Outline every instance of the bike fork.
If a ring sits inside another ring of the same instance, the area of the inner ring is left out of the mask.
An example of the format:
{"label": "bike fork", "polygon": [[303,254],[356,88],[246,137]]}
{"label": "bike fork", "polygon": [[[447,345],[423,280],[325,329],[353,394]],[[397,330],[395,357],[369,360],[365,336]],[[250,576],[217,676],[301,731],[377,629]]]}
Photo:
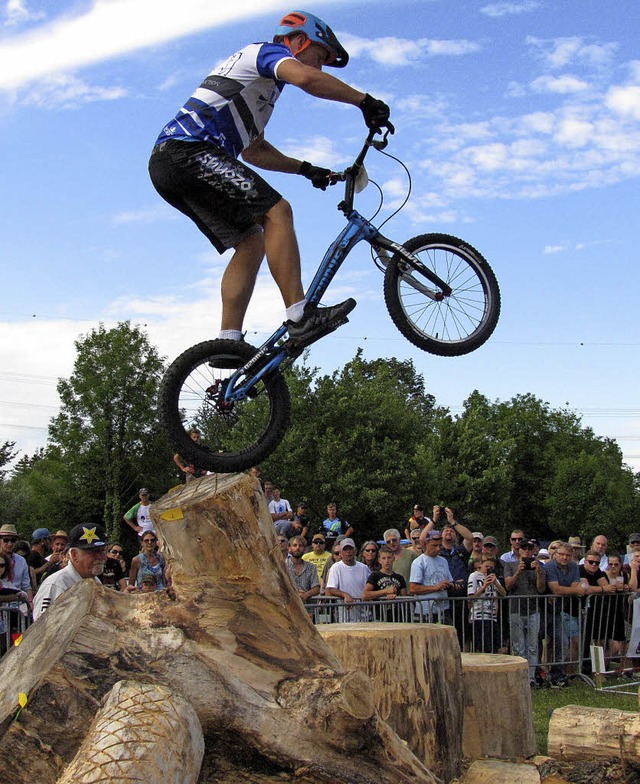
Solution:
{"label": "bike fork", "polygon": [[[380,262],[386,269],[393,255],[399,255],[406,264],[401,274],[405,283],[434,301],[440,301],[454,292],[449,285],[431,270],[423,264],[418,257],[406,250],[403,246],[388,239],[382,235],[378,235],[370,242]],[[439,289],[435,290],[424,284],[412,275],[412,271],[418,272]]]}

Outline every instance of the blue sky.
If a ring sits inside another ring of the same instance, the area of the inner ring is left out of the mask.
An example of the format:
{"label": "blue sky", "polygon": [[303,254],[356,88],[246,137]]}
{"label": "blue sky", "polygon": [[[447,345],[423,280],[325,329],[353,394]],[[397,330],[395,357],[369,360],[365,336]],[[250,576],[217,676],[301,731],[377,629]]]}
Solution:
{"label": "blue sky", "polygon": [[[361,345],[367,357],[412,358],[438,402],[456,412],[474,388],[496,400],[528,391],[557,407],[572,407],[600,435],[617,438],[629,464],[640,470],[640,407],[637,402],[639,345],[637,220],[640,171],[640,7],[636,0],[617,0],[614,12],[591,0],[513,0],[509,2],[371,0],[302,5],[328,20],[352,56],[348,68],[331,73],[389,103],[397,130],[389,149],[410,167],[413,177],[412,202],[384,228],[397,241],[432,231],[462,236],[487,257],[502,285],[503,314],[491,342],[469,356],[447,360],[421,353],[398,335],[385,311],[381,275],[373,266],[366,248],[355,250],[327,295],[328,303],[353,295],[359,302],[349,324],[314,347],[309,361],[328,372],[347,362]],[[214,65],[248,42],[270,39],[277,20],[292,7],[267,0],[237,0],[224,10],[212,0],[88,0],[51,2],[4,0],[0,4],[0,170],[2,174],[0,252],[4,296],[0,311],[0,440],[11,439],[27,454],[46,441],[46,424],[57,408],[56,379],[72,371],[75,339],[102,321],[108,324],[127,318],[145,325],[162,354],[172,358],[192,343],[215,336],[220,322],[219,279],[226,263],[188,221],[159,200],[146,174],[148,154],[159,131]],[[339,170],[358,152],[365,129],[358,109],[317,100],[289,86],[279,101],[265,136],[287,153]],[[268,178],[293,203],[306,283],[343,220],[336,208],[340,190],[316,191],[302,178],[269,173]],[[259,344],[284,317],[281,302],[265,266],[247,319],[248,341]],[[404,193],[406,182],[397,164],[372,155],[368,172],[387,192],[385,218]],[[369,188],[357,206],[370,215],[378,204],[375,189]]]}

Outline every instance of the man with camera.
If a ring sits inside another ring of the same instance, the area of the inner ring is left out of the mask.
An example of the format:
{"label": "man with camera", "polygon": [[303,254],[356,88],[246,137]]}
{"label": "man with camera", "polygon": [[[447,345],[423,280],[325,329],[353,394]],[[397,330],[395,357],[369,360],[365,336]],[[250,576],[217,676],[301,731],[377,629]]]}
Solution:
{"label": "man with camera", "polygon": [[540,561],[534,557],[534,543],[524,539],[519,546],[519,561],[508,561],[504,563],[505,586],[509,595],[516,598],[509,599],[509,625],[512,654],[526,658],[529,665],[529,676],[532,687],[537,687],[536,672],[538,661],[538,638],[540,622],[540,610],[537,595],[545,593],[546,581],[544,569]]}

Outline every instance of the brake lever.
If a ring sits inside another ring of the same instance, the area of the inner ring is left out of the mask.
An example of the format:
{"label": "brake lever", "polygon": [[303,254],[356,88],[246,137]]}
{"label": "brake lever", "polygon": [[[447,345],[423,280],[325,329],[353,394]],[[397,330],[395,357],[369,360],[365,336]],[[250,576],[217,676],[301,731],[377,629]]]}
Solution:
{"label": "brake lever", "polygon": [[383,134],[382,139],[376,140],[372,140],[372,145],[376,150],[380,151],[386,148],[388,144],[388,136],[395,133],[395,127],[389,122],[384,131],[380,130],[379,132]]}

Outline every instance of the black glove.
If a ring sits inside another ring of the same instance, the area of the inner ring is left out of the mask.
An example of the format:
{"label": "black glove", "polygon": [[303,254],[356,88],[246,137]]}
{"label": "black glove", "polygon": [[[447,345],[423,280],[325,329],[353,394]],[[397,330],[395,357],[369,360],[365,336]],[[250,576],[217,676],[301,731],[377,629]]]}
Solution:
{"label": "black glove", "polygon": [[300,166],[298,173],[310,180],[315,188],[318,188],[324,191],[330,183],[331,170],[324,168],[315,166],[305,160]]}
{"label": "black glove", "polygon": [[384,127],[388,127],[393,133],[393,125],[389,122],[390,110],[388,106],[382,101],[374,98],[371,95],[367,94],[359,106],[364,116],[365,123],[369,129],[375,129],[380,130]]}

